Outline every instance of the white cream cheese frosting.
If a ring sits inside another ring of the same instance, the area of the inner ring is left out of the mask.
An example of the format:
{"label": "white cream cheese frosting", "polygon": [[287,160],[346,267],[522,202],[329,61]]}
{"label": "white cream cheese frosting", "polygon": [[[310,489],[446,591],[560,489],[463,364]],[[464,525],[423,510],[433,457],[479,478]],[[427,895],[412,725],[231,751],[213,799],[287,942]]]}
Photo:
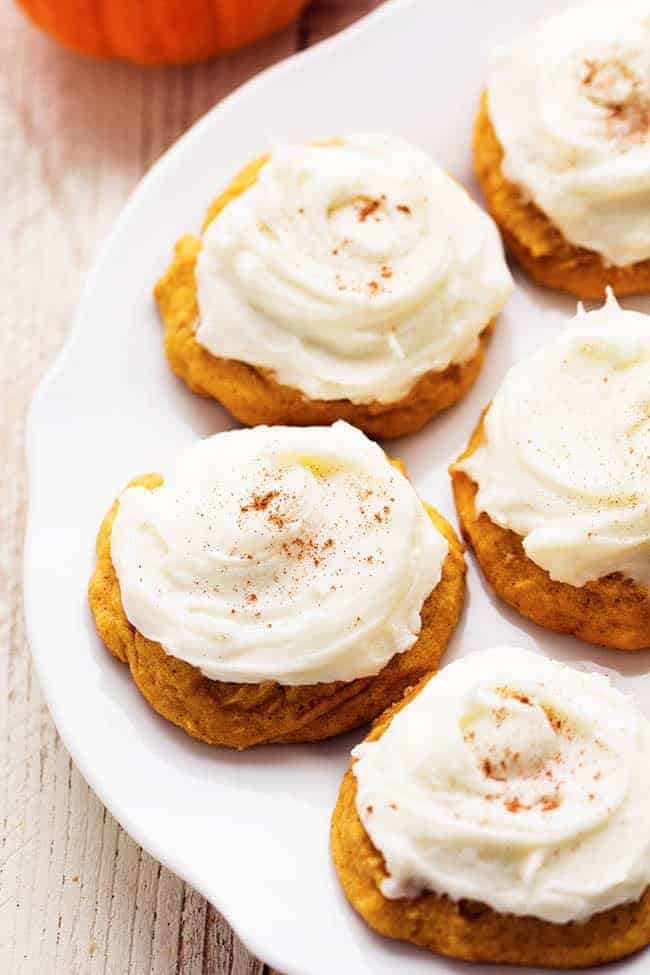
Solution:
{"label": "white cream cheese frosting", "polygon": [[476,507],[496,523],[523,536],[523,548],[530,559],[549,572],[552,579],[578,586],[617,571],[645,586],[650,586],[650,316],[621,309],[610,291],[606,305],[588,314],[581,310],[565,332],[532,356],[512,366],[484,418],[484,442],[468,457],[454,465],[477,483]]}
{"label": "white cream cheese frosting", "polygon": [[279,382],[302,391],[312,399],[393,402],[405,396],[422,374],[468,360],[477,352],[479,334],[503,306],[513,287],[495,226],[459,185],[421,151],[389,135],[355,135],[327,144],[278,147],[261,170],[257,182],[225,207],[205,233],[196,268],[199,314],[195,339],[214,355],[272,369]]}
{"label": "white cream cheese frosting", "polygon": [[243,683],[272,681],[291,686],[352,679],[377,674],[395,654],[408,650],[418,637],[422,604],[439,582],[449,543],[435,528],[409,481],[388,461],[381,448],[348,424],[339,422],[328,428],[259,427],[216,434],[186,449],[163,475],[164,483],[154,490],[130,486],[121,496],[112,531],[111,551],[126,616],[141,634],[160,643],[168,653],[191,664],[211,679]]}
{"label": "white cream cheese frosting", "polygon": [[650,258],[650,7],[646,0],[588,0],[546,19],[537,27],[494,53],[487,82],[489,115],[504,151],[503,175],[518,184],[560,230],[570,243],[597,251],[607,263],[624,266]]}
{"label": "white cream cheese frosting", "polygon": [[379,740],[362,743],[353,750],[357,810],[367,834],[383,856],[387,874],[380,889],[387,898],[413,897],[424,891],[482,902],[500,913],[534,916],[550,922],[584,921],[596,913],[640,897],[650,881],[650,724],[630,700],[600,674],[578,671],[530,651],[501,647],[473,653],[443,668],[392,721]]}

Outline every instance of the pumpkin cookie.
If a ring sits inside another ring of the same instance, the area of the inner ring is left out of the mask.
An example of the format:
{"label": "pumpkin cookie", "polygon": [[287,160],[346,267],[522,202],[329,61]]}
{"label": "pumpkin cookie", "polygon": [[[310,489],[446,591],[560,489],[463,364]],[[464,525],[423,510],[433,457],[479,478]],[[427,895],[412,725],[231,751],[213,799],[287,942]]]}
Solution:
{"label": "pumpkin cookie", "polygon": [[473,150],[475,170],[489,209],[500,228],[507,248],[536,283],[589,299],[602,298],[608,285],[619,295],[650,292],[650,81],[646,66],[650,50],[650,32],[645,5],[633,2],[617,6],[602,0],[588,0],[544,21],[540,26],[495,52],[474,130]]}
{"label": "pumpkin cookie", "polygon": [[267,742],[298,742],[325,739],[371,719],[401,695],[405,688],[436,668],[457,621],[463,602],[465,568],[462,547],[444,518],[421,502],[405,477],[364,434],[340,422],[329,428],[261,428],[220,433],[187,449],[169,471],[137,478],[117,500],[102,523],[97,542],[97,562],[88,593],[99,634],[111,653],[128,664],[135,683],[154,709],[195,737],[212,744],[243,748]]}
{"label": "pumpkin cookie", "polygon": [[366,740],[353,751],[352,765],[344,777],[332,819],[331,848],[337,873],[349,902],[378,934],[413,943],[440,954],[472,961],[568,968],[595,965],[623,957],[650,944],[650,844],[646,822],[650,808],[650,778],[646,758],[650,742],[650,724],[628,698],[613,688],[604,676],[577,671],[526,650],[502,647],[471,654],[422,682],[380,718]]}
{"label": "pumpkin cookie", "polygon": [[177,243],[173,262],[154,292],[165,327],[165,352],[174,371],[197,393],[219,400],[236,418],[247,424],[326,425],[341,417],[376,437],[395,437],[415,430],[465,394],[478,375],[494,319],[512,290],[495,225],[450,178],[423,153],[389,136],[357,136],[320,145],[283,147],[247,166],[208,210],[201,239],[186,235]]}
{"label": "pumpkin cookie", "polygon": [[483,572],[498,595],[524,615],[546,628],[575,635],[585,641],[621,650],[650,649],[650,513],[647,392],[650,387],[650,328],[648,316],[620,310],[612,296],[600,311],[579,315],[573,326],[542,351],[514,366],[473,434],[468,447],[451,469],[455,499],[463,534],[471,544]]}

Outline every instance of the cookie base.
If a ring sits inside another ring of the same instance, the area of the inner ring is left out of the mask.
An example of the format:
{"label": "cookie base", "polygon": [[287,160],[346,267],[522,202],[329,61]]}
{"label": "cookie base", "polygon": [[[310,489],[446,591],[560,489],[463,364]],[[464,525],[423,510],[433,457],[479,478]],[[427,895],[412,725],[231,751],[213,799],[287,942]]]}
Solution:
{"label": "cookie base", "polygon": [[[89,585],[89,600],[99,635],[112,654],[129,665],[133,679],[146,700],[160,714],[195,738],[211,744],[241,749],[264,743],[293,743],[322,740],[347,731],[374,718],[403,693],[404,689],[436,669],[460,615],[464,598],[464,551],[451,526],[434,509],[426,508],[435,526],[448,539],[449,547],[440,582],[421,609],[422,628],[416,643],[407,651],[395,655],[378,675],[350,681],[286,687],[270,680],[260,684],[239,684],[212,680],[204,676],[197,668],[166,653],[160,644],[144,637],[130,624],[123,609],[118,579],[111,559],[110,542],[112,526],[118,507],[117,500],[103,520],[97,539],[97,563]],[[163,482],[159,474],[148,474],[130,482],[153,490]]]}
{"label": "cookie base", "polygon": [[[356,810],[356,780],[350,767],[344,776],[332,818],[330,838],[333,861],[345,894],[351,905],[375,931],[384,936],[412,943],[436,953],[468,961],[562,968],[585,967],[612,961],[642,949],[650,943],[650,887],[639,901],[619,906],[595,915],[584,923],[555,924],[527,916],[503,915],[480,903],[472,901],[456,902],[432,892],[413,898],[388,899],[380,892],[380,884],[387,875],[384,860],[365,830]],[[381,737],[395,714],[413,698],[428,678],[409,691],[402,700],[380,718],[366,740],[371,741]]]}
{"label": "cookie base", "polygon": [[[154,292],[165,328],[165,352],[172,369],[194,393],[218,400],[236,419],[247,425],[328,425],[338,419],[346,420],[371,436],[379,438],[394,438],[420,429],[435,415],[461,399],[474,383],[482,367],[487,340],[494,327],[494,320],[487,323],[479,338],[478,350],[472,358],[461,364],[452,364],[442,371],[430,371],[420,378],[406,396],[393,403],[354,404],[349,400],[313,400],[297,389],[279,383],[272,370],[253,366],[237,360],[216,357],[196,341],[195,333],[198,311],[195,266],[202,241],[187,234],[178,241],[170,267],[157,284]],[[228,188],[210,207],[204,223],[204,230],[233,199],[253,184],[267,157],[262,157],[242,170]]]}
{"label": "cookie base", "polygon": [[602,299],[609,285],[617,296],[650,293],[650,259],[622,267],[606,265],[598,252],[570,244],[561,232],[535,204],[526,200],[519,187],[505,178],[502,171],[503,150],[489,116],[486,92],[483,93],[474,128],[473,147],[474,169],[488,209],[501,231],[506,248],[532,280],[546,287],[569,293],[581,299],[594,300]]}
{"label": "cookie base", "polygon": [[[468,541],[487,580],[498,595],[522,614],[545,628],[573,635],[587,642],[619,650],[632,651],[650,648],[650,590],[616,573],[578,587],[551,579],[548,572],[536,564],[526,555],[519,535],[494,523],[485,512],[478,514],[476,506],[477,485],[465,474],[452,467],[450,471],[455,501],[463,537]],[[485,437],[482,417],[459,461],[473,454]]]}

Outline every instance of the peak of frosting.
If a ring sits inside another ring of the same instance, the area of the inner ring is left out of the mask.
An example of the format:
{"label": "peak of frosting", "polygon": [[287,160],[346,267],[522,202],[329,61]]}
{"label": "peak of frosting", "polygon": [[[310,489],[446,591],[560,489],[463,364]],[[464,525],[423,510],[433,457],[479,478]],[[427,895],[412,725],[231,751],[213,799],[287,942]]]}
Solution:
{"label": "peak of frosting", "polygon": [[313,399],[392,402],[402,398],[427,370],[443,370],[452,362],[464,362],[477,352],[479,334],[502,308],[512,287],[495,226],[459,185],[419,149],[389,135],[355,135],[324,144],[278,146],[262,168],[255,184],[230,203],[206,231],[197,265],[199,317],[196,340],[214,354],[274,370],[279,381],[304,392]]}
{"label": "peak of frosting", "polygon": [[264,427],[220,433],[191,446],[163,473],[164,483],[154,491],[132,486],[122,494],[112,531],[111,550],[126,615],[139,632],[160,643],[167,652],[192,664],[212,679],[248,683],[273,680],[286,685],[352,679],[378,673],[394,654],[407,650],[418,638],[421,605],[440,580],[448,543],[434,528],[414,489],[377,446],[354,428],[340,421],[331,427],[302,428]]}
{"label": "peak of frosting", "polygon": [[623,266],[650,258],[650,18],[645,0],[627,0],[614,4],[607,0],[587,0],[544,20],[540,25],[494,53],[488,80],[489,114],[504,152],[503,171],[507,178],[521,186],[571,243],[598,251],[608,263]]}
{"label": "peak of frosting", "polygon": [[650,881],[650,839],[646,825],[650,809],[650,776],[645,759],[650,742],[650,724],[629,700],[601,674],[578,671],[521,648],[499,647],[473,653],[443,668],[392,721],[379,740],[363,743],[353,750],[358,813],[371,840],[384,857],[386,872],[381,891],[389,898],[416,896],[424,891],[479,901],[502,913],[531,915],[556,923],[586,919],[595,913],[639,897]]}
{"label": "peak of frosting", "polygon": [[621,309],[611,291],[604,306],[589,313],[582,309],[567,329],[535,354],[512,366],[484,418],[484,442],[468,457],[455,465],[477,484],[476,506],[496,523],[522,536],[525,553],[554,579],[577,586],[617,571],[647,586],[650,582],[650,316]]}

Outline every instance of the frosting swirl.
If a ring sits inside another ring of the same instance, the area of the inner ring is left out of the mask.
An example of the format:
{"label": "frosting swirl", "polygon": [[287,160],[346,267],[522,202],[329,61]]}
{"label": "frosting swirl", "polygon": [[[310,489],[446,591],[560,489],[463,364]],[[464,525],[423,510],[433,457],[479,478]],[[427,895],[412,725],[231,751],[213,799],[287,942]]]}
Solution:
{"label": "frosting swirl", "polygon": [[479,334],[504,305],[512,286],[495,226],[462,189],[421,151],[387,135],[358,135],[326,144],[277,147],[260,171],[257,182],[229,204],[206,230],[196,269],[199,313],[195,339],[213,354],[274,370],[277,379],[314,399],[393,402],[403,397],[423,374],[471,358],[477,351]]}
{"label": "frosting swirl", "polygon": [[353,750],[357,812],[375,847],[383,854],[387,875],[380,888],[387,898],[412,897],[424,891],[479,901],[502,913],[530,915],[555,923],[584,920],[615,905],[638,899],[650,881],[650,771],[646,760],[650,746],[650,722],[603,675],[578,671],[526,650],[502,647],[471,654],[443,668],[394,719],[378,741],[362,743]]}
{"label": "frosting swirl", "polygon": [[274,681],[290,686],[353,679],[378,673],[392,657],[412,647],[421,628],[420,613],[423,602],[439,581],[449,544],[435,528],[408,480],[388,461],[381,448],[344,422],[326,428],[260,427],[217,434],[186,449],[154,491],[131,486],[121,496],[111,535],[111,552],[127,617],[140,633],[161,643],[167,653],[195,665],[210,679],[243,683]]}
{"label": "frosting swirl", "polygon": [[494,53],[488,79],[489,114],[504,152],[503,173],[510,180],[520,185],[571,243],[597,251],[607,263],[623,266],[650,258],[650,8],[645,0],[587,0],[544,21],[541,25]]}
{"label": "frosting swirl", "polygon": [[582,308],[570,327],[537,353],[512,366],[484,418],[485,441],[468,457],[454,465],[477,484],[476,506],[496,523],[521,535],[526,555],[549,572],[552,579],[578,586],[617,571],[649,587],[650,583],[650,316],[620,308],[610,291],[606,304],[599,310],[585,314]]}

